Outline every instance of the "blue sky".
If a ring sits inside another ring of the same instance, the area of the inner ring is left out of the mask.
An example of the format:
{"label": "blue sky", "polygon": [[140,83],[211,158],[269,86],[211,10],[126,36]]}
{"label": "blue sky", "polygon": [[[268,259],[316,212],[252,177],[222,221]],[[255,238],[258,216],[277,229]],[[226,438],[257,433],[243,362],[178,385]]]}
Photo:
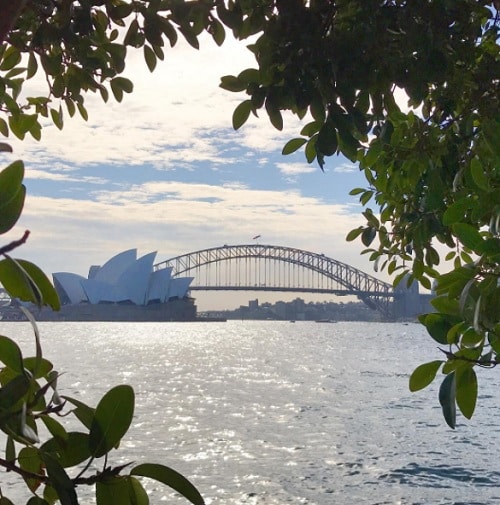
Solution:
{"label": "blue sky", "polygon": [[[218,245],[249,243],[254,235],[261,234],[260,243],[295,247],[322,253],[373,274],[372,267],[359,253],[363,249],[359,242],[347,244],[344,239],[349,230],[363,223],[357,198],[348,196],[349,189],[366,184],[357,167],[342,157],[329,158],[324,174],[316,164],[308,165],[302,152],[283,157],[280,150],[288,139],[298,135],[300,124],[292,117],[286,117],[284,132],[274,130],[264,112],[235,133],[231,126],[232,111],[246,96],[225,91],[218,87],[220,77],[254,66],[251,53],[231,40],[220,49],[207,39],[199,52],[183,45],[168,51],[165,61],[151,75],[143,61],[142,53],[131,54],[124,75],[133,80],[136,89],[119,104],[113,101],[103,104],[98,97],[87,96],[88,121],[66,118],[63,132],[49,124],[44,128],[41,141],[9,139],[15,154],[2,156],[2,165],[21,157],[26,165],[27,198],[23,218],[6,239],[19,238],[25,229],[31,230],[31,237],[18,256],[34,261],[47,272],[68,271],[85,274],[91,264],[100,264],[121,250],[136,247],[140,254],[158,250],[158,261],[177,255]],[[201,309],[213,308],[202,293],[195,293]],[[244,302],[253,296],[245,292],[241,297]],[[40,82],[31,84],[35,92]]]}

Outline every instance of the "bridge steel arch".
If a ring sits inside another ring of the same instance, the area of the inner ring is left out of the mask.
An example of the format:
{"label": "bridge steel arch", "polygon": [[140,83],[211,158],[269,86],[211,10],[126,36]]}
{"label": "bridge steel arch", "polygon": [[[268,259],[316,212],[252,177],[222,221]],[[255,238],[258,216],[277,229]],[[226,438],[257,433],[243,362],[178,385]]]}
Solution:
{"label": "bridge steel arch", "polygon": [[155,270],[171,267],[173,277],[194,273],[201,268],[215,263],[228,262],[244,259],[269,260],[281,262],[300,267],[341,286],[340,288],[300,287],[292,285],[261,285],[254,283],[247,285],[231,283],[208,285],[192,285],[191,290],[226,290],[281,291],[328,293],[339,295],[355,295],[371,308],[379,311],[387,318],[392,318],[392,299],[395,293],[391,284],[382,281],[347,264],[321,254],[294,248],[270,245],[249,244],[245,245],[227,245],[196,251],[175,257],[154,265]]}

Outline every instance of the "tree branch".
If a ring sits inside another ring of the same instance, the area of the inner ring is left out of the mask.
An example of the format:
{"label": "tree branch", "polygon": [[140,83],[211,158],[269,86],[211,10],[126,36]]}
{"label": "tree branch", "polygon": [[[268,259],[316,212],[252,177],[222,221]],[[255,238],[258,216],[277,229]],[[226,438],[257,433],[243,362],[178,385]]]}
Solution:
{"label": "tree branch", "polygon": [[474,359],[468,358],[464,356],[458,356],[452,352],[446,350],[438,347],[439,350],[444,353],[449,361],[458,360],[463,361],[477,365],[481,367],[489,368],[493,368],[500,364],[498,361],[494,360]]}
{"label": "tree branch", "polygon": [[[122,470],[132,463],[127,463],[114,467],[106,467],[103,472],[98,472],[95,474],[88,477],[78,477],[71,479],[72,482],[75,486],[80,485],[93,485],[98,482],[103,481],[112,477],[119,475]],[[27,479],[34,479],[40,482],[46,483],[50,480],[47,475],[39,474],[25,470],[19,467],[12,462],[2,458],[0,458],[0,465],[8,470],[16,473]]]}
{"label": "tree branch", "polygon": [[[13,241],[6,245],[0,248],[0,255],[4,255],[8,253],[18,247],[24,244],[27,240],[30,233],[31,232],[27,229],[24,233],[22,238],[18,240]],[[0,0],[1,3],[2,0]]]}

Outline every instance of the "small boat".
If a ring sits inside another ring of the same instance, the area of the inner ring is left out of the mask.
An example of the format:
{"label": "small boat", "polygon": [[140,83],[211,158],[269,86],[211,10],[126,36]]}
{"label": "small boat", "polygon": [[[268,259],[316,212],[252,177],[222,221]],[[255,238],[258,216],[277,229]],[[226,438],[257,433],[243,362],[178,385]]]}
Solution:
{"label": "small boat", "polygon": [[319,320],[314,321],[317,323],[337,323],[337,321],[336,320],[328,319],[321,319]]}

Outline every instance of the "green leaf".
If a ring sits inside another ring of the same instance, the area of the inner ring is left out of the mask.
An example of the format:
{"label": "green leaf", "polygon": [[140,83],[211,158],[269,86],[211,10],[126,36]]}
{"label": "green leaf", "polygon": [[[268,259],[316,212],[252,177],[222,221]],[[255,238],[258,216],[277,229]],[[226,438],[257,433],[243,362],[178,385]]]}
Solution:
{"label": "green leaf", "polygon": [[130,474],[133,475],[151,478],[168,486],[175,490],[187,499],[194,505],[204,505],[204,500],[198,491],[191,482],[179,473],[172,469],[163,465],[146,463],[137,466],[131,470]]}
{"label": "green leaf", "polygon": [[448,344],[447,335],[449,330],[452,328],[453,324],[442,314],[433,313],[425,316],[424,323],[429,334],[435,341],[443,345]]}
{"label": "green leaf", "polygon": [[362,193],[366,191],[366,189],[364,188],[353,188],[349,193],[349,195],[354,196],[355,196]]}
{"label": "green leaf", "polygon": [[451,315],[458,316],[460,311],[458,302],[446,296],[439,296],[441,297],[436,297],[432,299],[430,303],[438,312]]}
{"label": "green leaf", "polygon": [[52,436],[57,439],[63,442],[68,439],[68,434],[62,425],[57,421],[53,418],[48,415],[44,414],[40,416],[43,422]]}
{"label": "green leaf", "polygon": [[437,373],[443,362],[444,361],[439,360],[435,360],[421,365],[415,369],[410,377],[409,381],[409,385],[410,391],[414,392],[423,389],[429,385],[434,379]]}
{"label": "green leaf", "polygon": [[199,49],[199,42],[197,38],[196,33],[192,29],[187,26],[182,26],[184,27],[179,27],[179,30],[182,34],[187,42],[195,49]]}
{"label": "green leaf", "polygon": [[91,457],[89,446],[89,435],[81,432],[68,432],[66,441],[59,438],[53,438],[48,440],[40,447],[40,451],[52,454],[53,457],[58,459],[59,462],[64,468],[77,466],[87,460]]}
{"label": "green leaf", "polygon": [[0,234],[5,233],[13,228],[17,222],[22,212],[24,206],[26,190],[23,184],[14,196],[7,201],[4,200],[0,205]]}
{"label": "green leaf", "polygon": [[443,224],[448,226],[461,221],[464,217],[468,209],[470,209],[472,205],[470,198],[463,198],[455,202],[447,208],[443,215]]}
{"label": "green leaf", "polygon": [[[36,474],[43,475],[43,465],[42,461],[38,452],[35,448],[29,447],[24,447],[19,453],[18,458],[18,462],[20,467],[24,470]],[[35,492],[41,483],[38,479],[32,478],[27,478],[25,480],[29,488],[33,492]]]}
{"label": "green leaf", "polygon": [[303,138],[296,138],[289,140],[285,145],[282,150],[282,155],[287,155],[291,154],[295,152],[303,146],[307,141],[307,139]]}
{"label": "green leaf", "polygon": [[474,157],[471,161],[470,167],[472,178],[475,184],[481,189],[485,191],[489,191],[490,187],[488,179],[486,176],[482,165],[478,158]]}
{"label": "green leaf", "polygon": [[0,360],[9,368],[15,372],[20,374],[24,372],[23,360],[22,353],[18,345],[14,341],[9,338],[5,336],[0,336]]}
{"label": "green leaf", "polygon": [[338,145],[341,153],[352,162],[357,162],[357,154],[360,144],[353,136],[349,131],[340,129],[339,132],[339,141]]}
{"label": "green leaf", "polygon": [[234,76],[228,75],[221,78],[220,87],[228,91],[236,92],[245,91],[247,84]]}
{"label": "green leaf", "polygon": [[371,227],[366,227],[361,234],[361,240],[363,244],[367,247],[372,243],[376,236],[376,229]]}
{"label": "green leaf", "polygon": [[212,35],[213,39],[219,47],[222,45],[225,39],[225,33],[224,26],[215,18],[213,18],[212,22],[209,28],[208,27],[208,32]]}
{"label": "green leaf", "polygon": [[283,120],[282,115],[279,108],[275,105],[273,100],[268,97],[265,103],[265,108],[267,112],[272,125],[277,129],[281,131],[283,128]]}
{"label": "green leaf", "polygon": [[337,132],[333,124],[329,119],[324,124],[319,131],[316,146],[316,150],[326,156],[332,156],[337,151],[338,143]]}
{"label": "green leaf", "polygon": [[144,488],[140,482],[134,477],[130,476],[129,478],[131,493],[133,496],[133,501],[134,505],[149,505],[149,498]]}
{"label": "green leaf", "polygon": [[144,57],[147,65],[150,72],[153,72],[156,66],[157,62],[157,58],[154,51],[152,50],[150,46],[146,45],[144,45]]}
{"label": "green leaf", "polygon": [[67,396],[63,396],[62,398],[72,404],[77,408],[73,410],[74,414],[85,427],[90,430],[93,421],[95,410],[80,401]]}
{"label": "green leaf", "polygon": [[456,423],[456,386],[455,371],[446,376],[441,385],[439,391],[439,400],[446,423],[453,429],[455,429]]}
{"label": "green leaf", "polygon": [[135,494],[131,484],[130,477],[126,476],[117,476],[98,481],[96,484],[96,505],[139,505],[135,500]]}
{"label": "green leaf", "polygon": [[305,125],[300,132],[300,134],[309,137],[311,137],[319,131],[322,125],[323,124],[318,121],[314,121]]}
{"label": "green leaf", "polygon": [[75,489],[75,486],[64,469],[57,460],[47,453],[42,453],[41,458],[44,462],[51,486],[55,489],[58,495],[61,505],[78,505],[78,500]]}
{"label": "green leaf", "polygon": [[360,202],[364,207],[368,203],[373,196],[374,195],[374,191],[368,190],[369,191],[365,191],[360,197]]}
{"label": "green leaf", "polygon": [[130,93],[133,91],[133,83],[129,79],[122,77],[115,77],[110,81],[111,89],[116,100],[120,103],[123,98],[123,92]]}
{"label": "green leaf", "polygon": [[315,134],[308,140],[305,149],[305,153],[306,159],[308,163],[312,163],[316,157],[316,148],[317,134]]}
{"label": "green leaf", "polygon": [[345,240],[349,242],[355,240],[363,231],[363,227],[359,227],[357,228],[352,230],[348,233]]}
{"label": "green leaf", "polygon": [[6,71],[11,69],[20,63],[21,59],[21,55],[18,49],[13,46],[9,46],[4,53],[2,59],[0,63],[0,71]]}
{"label": "green leaf", "polygon": [[7,122],[4,119],[0,118],[0,134],[4,136],[8,136],[9,129],[8,126]]}
{"label": "green leaf", "polygon": [[139,47],[138,40],[137,38],[139,29],[140,28],[137,19],[133,19],[130,24],[126,34],[124,38],[123,43],[126,45],[131,45],[134,47]]}
{"label": "green leaf", "polygon": [[60,106],[58,110],[54,109],[50,109],[50,112],[52,120],[55,125],[59,130],[63,130],[63,116],[62,109]]}
{"label": "green leaf", "polygon": [[0,172],[0,198],[1,206],[7,200],[11,198],[18,192],[21,187],[24,176],[24,163],[20,160],[16,160]]}
{"label": "green leaf", "polygon": [[34,357],[28,357],[23,360],[24,369],[25,368],[30,371],[34,379],[38,379],[46,376],[53,369],[53,365],[48,359],[42,358],[38,360]]}
{"label": "green leaf", "polygon": [[247,120],[249,116],[252,109],[252,104],[251,100],[245,100],[237,106],[233,113],[232,120],[233,129],[238,130]]}
{"label": "green leaf", "polygon": [[28,392],[30,387],[30,380],[24,375],[18,375],[5,384],[0,389],[0,409],[6,411],[7,411],[18,404]]}
{"label": "green leaf", "polygon": [[463,223],[455,223],[452,227],[453,232],[465,246],[473,250],[480,248],[483,242],[482,238],[477,228],[469,224]]}
{"label": "green leaf", "polygon": [[29,79],[33,77],[36,73],[38,69],[38,65],[36,57],[34,52],[30,52],[28,60],[27,70],[27,74],[26,78]]}
{"label": "green leaf", "polygon": [[469,366],[456,370],[456,402],[461,412],[467,419],[471,419],[475,409],[478,391],[478,386],[476,373],[472,367]]}
{"label": "green leaf", "polygon": [[117,446],[121,439],[129,429],[132,420],[134,409],[134,391],[129,385],[119,385],[107,392],[100,401],[96,408],[89,435],[89,447],[93,456],[97,458],[101,457],[108,453],[113,447]]}
{"label": "green leaf", "polygon": [[252,68],[247,68],[238,74],[238,78],[237,76],[238,81],[243,82],[249,84],[254,82],[258,83],[260,79],[260,74],[258,69]]}
{"label": "green leaf", "polygon": [[0,233],[4,233],[12,228],[17,221],[23,208],[25,195],[25,188],[22,184],[24,176],[24,165],[22,161],[18,160],[10,164],[0,172]]}
{"label": "green leaf", "polygon": [[44,499],[43,499],[38,496],[32,496],[28,501],[26,504],[27,505],[52,505]]}
{"label": "green leaf", "polygon": [[33,303],[49,305],[55,310],[59,310],[60,304],[56,290],[39,267],[25,260],[18,260],[9,258],[0,261],[0,281],[11,296],[18,298],[24,301],[29,301]]}
{"label": "green leaf", "polygon": [[[14,441],[12,437],[8,435],[6,443],[5,456],[6,460],[11,463],[14,463],[16,459],[16,450]],[[1,505],[1,501],[0,504]]]}
{"label": "green leaf", "polygon": [[60,301],[57,292],[52,284],[42,270],[36,265],[28,261],[20,259],[15,260],[23,269],[35,284],[40,292],[42,297],[42,303],[49,306],[56,311],[60,309]]}

